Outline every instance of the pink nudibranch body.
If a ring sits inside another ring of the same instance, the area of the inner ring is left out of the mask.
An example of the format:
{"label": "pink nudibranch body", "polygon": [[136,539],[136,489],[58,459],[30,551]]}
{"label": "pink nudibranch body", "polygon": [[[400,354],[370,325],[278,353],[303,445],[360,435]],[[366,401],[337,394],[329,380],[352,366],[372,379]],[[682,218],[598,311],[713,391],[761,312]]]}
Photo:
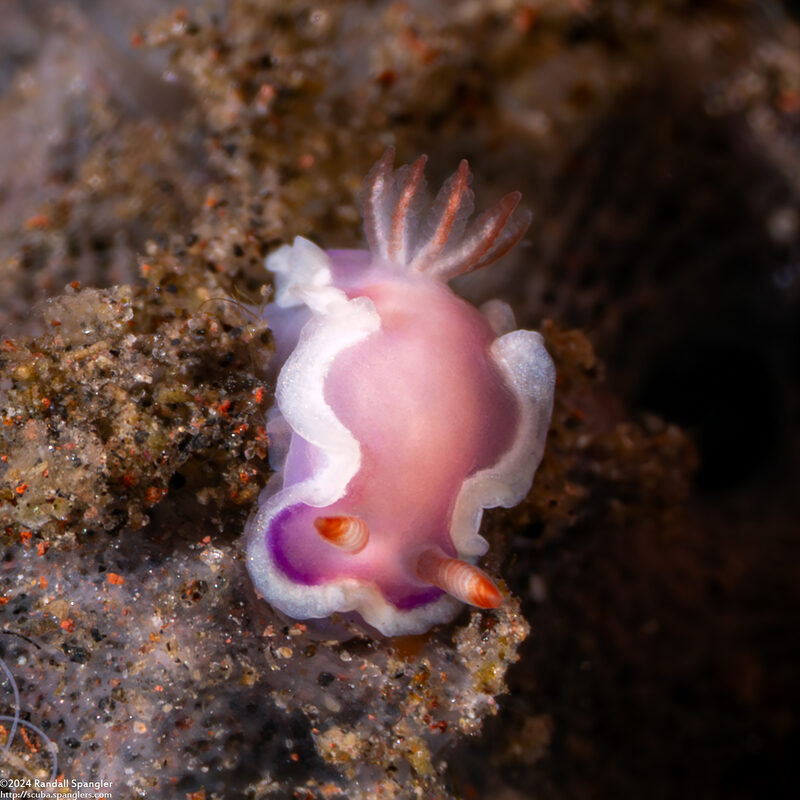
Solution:
{"label": "pink nudibranch body", "polygon": [[353,611],[385,635],[415,634],[453,618],[463,601],[490,608],[502,602],[499,590],[475,564],[488,545],[478,532],[484,507],[516,505],[528,492],[541,457],[551,414],[555,372],[539,333],[515,329],[510,307],[493,300],[480,311],[450,291],[446,280],[492,263],[519,240],[529,224],[527,214],[514,214],[520,196],[512,194],[465,228],[473,207],[466,161],[441,189],[426,218],[421,219],[424,159],[393,172],[393,152],[389,149],[365,181],[364,220],[370,251],[323,251],[301,237],[268,257],[267,267],[275,273],[276,298],[263,312],[273,329],[280,370],[268,426],[274,475],[262,495],[247,530],[247,563],[257,591],[273,605],[294,618],[306,619]]}

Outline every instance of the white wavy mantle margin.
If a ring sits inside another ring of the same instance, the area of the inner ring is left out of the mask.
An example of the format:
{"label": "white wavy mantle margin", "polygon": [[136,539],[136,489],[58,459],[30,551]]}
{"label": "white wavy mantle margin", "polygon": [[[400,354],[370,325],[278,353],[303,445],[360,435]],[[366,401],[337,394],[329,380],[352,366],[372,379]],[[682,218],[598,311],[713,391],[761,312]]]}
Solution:
{"label": "white wavy mantle margin", "polygon": [[515,330],[495,339],[491,347],[491,354],[517,399],[520,418],[518,432],[510,447],[495,465],[469,476],[462,485],[454,507],[450,533],[461,558],[474,562],[488,550],[488,542],[478,534],[484,508],[513,507],[523,500],[531,488],[535,474],[543,455],[552,412],[555,382],[555,367],[539,333],[525,330]]}
{"label": "white wavy mantle margin", "polygon": [[[262,493],[261,504],[246,525],[246,560],[255,588],[264,599],[288,615],[298,619],[327,617],[335,613],[358,612],[364,620],[387,636],[417,634],[454,618],[463,605],[450,595],[410,610],[399,610],[385,599],[376,585],[350,578],[319,585],[297,584],[278,568],[263,540],[272,520],[284,509],[300,503],[323,508],[341,498],[360,465],[360,445],[338,419],[324,398],[324,382],[335,357],[380,328],[380,318],[371,300],[362,297],[348,300],[344,293],[332,286],[328,255],[307,240],[297,237],[292,247],[284,246],[268,260],[268,267],[276,272],[276,302],[285,308],[305,304],[312,310],[312,316],[302,329],[298,344],[281,370],[276,391],[276,406],[288,427],[319,450],[321,465],[308,479],[273,493],[270,486]],[[517,398],[521,416],[519,433],[511,447],[495,466],[466,478],[457,498],[450,534],[460,557],[473,563],[489,546],[478,533],[484,507],[515,505],[527,494],[542,455],[552,408],[555,369],[538,333],[515,330],[495,340],[491,352]]]}

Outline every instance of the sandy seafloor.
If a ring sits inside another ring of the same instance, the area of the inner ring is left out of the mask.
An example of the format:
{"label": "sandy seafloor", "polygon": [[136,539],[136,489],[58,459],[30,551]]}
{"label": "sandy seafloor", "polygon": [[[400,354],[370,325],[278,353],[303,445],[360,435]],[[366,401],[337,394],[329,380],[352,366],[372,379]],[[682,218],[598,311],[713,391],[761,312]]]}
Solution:
{"label": "sandy seafloor", "polygon": [[[789,1],[488,0],[359,2],[98,0],[4,0],[0,6],[0,656],[8,669],[0,693],[0,775],[5,780],[92,781],[115,798],[426,798],[574,800],[797,798],[800,560],[797,487],[800,450],[800,7]],[[515,510],[486,513],[483,530],[493,547],[484,565],[508,595],[499,611],[470,612],[424,636],[394,640],[289,621],[256,598],[242,561],[241,531],[269,472],[264,417],[270,402],[268,326],[251,313],[270,293],[263,257],[299,233],[328,248],[362,244],[357,194],[362,177],[390,143],[403,163],[427,152],[433,188],[467,157],[480,209],[518,188],[535,219],[522,244],[499,264],[455,283],[476,304],[497,296],[511,304],[521,325],[542,330],[560,373],[547,452],[530,497]]]}

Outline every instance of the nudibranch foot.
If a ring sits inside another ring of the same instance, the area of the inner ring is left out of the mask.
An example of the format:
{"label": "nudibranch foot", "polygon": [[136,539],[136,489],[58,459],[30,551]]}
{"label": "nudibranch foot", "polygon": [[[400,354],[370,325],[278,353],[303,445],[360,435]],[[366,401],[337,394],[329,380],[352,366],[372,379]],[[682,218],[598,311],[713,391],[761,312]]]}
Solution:
{"label": "nudibranch foot", "polygon": [[555,371],[538,333],[516,329],[510,307],[492,300],[481,312],[448,290],[449,278],[487,266],[522,237],[530,218],[514,192],[469,224],[474,207],[468,165],[463,161],[425,213],[424,157],[395,171],[390,148],[365,180],[363,210],[370,251],[324,251],[302,238],[270,255],[266,266],[275,273],[275,301],[263,310],[275,336],[278,365],[275,406],[269,414],[270,458],[276,473],[259,498],[260,506],[248,524],[247,563],[257,591],[280,610],[296,618],[319,618],[353,611],[385,635],[422,633],[433,625],[451,620],[464,602],[490,609],[503,602],[498,588],[475,564],[489,546],[478,533],[484,508],[516,505],[528,492],[543,451],[552,405]]}

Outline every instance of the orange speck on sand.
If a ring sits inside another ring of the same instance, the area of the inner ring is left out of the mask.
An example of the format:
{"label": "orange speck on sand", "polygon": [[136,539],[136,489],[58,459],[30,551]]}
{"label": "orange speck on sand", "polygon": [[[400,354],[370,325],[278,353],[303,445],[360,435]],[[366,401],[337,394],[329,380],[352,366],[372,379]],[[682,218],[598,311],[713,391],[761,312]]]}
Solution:
{"label": "orange speck on sand", "polygon": [[392,641],[392,645],[398,657],[405,661],[414,660],[419,654],[425,641],[425,636],[409,635],[396,637]]}
{"label": "orange speck on sand", "polygon": [[33,536],[32,532],[27,530],[22,530],[24,531],[20,531],[20,541],[24,543],[29,541]]}
{"label": "orange speck on sand", "polygon": [[519,31],[524,34],[528,33],[532,29],[538,18],[540,13],[538,9],[531,6],[524,5],[518,10],[513,20],[514,27]]}
{"label": "orange speck on sand", "polygon": [[388,88],[392,86],[396,82],[398,75],[394,70],[386,69],[379,74],[376,79],[376,82],[383,87]]}
{"label": "orange speck on sand", "polygon": [[477,800],[479,794],[477,790],[474,786],[468,784],[464,786],[464,794],[465,800]]}
{"label": "orange speck on sand", "polygon": [[35,739],[30,737],[25,727],[20,727],[19,732],[28,749],[33,753],[38,753],[40,748],[38,742],[38,738]]}
{"label": "orange speck on sand", "polygon": [[41,400],[42,405],[46,408],[50,408],[52,401],[49,399],[51,398],[43,397]]}
{"label": "orange speck on sand", "polygon": [[800,109],[800,92],[793,90],[785,90],[778,95],[776,101],[776,105],[780,111],[787,113],[797,113]]}
{"label": "orange speck on sand", "polygon": [[20,496],[24,494],[27,488],[27,484],[23,483],[21,484],[15,488],[16,493]]}
{"label": "orange speck on sand", "polygon": [[124,577],[116,573],[111,572],[107,574],[107,581],[111,584],[117,586],[123,585],[125,581]]}
{"label": "orange speck on sand", "polygon": [[80,281],[75,280],[77,281],[72,281],[69,285],[73,290],[77,291],[81,289],[81,285]]}
{"label": "orange speck on sand", "polygon": [[49,542],[39,542],[37,545],[37,555],[42,557],[46,553],[49,547]]}
{"label": "orange speck on sand", "polygon": [[61,621],[61,628],[67,632],[72,633],[75,629],[75,625],[74,620],[70,618],[67,618]]}
{"label": "orange speck on sand", "polygon": [[145,500],[150,505],[154,505],[160,501],[167,493],[166,489],[160,487],[150,486],[145,493]]}
{"label": "orange speck on sand", "polygon": [[426,64],[431,62],[437,56],[437,50],[431,46],[418,34],[412,28],[408,28],[401,32],[400,40],[408,52],[412,53],[421,63]]}
{"label": "orange speck on sand", "polygon": [[8,601],[8,598],[4,596],[3,596],[1,597],[0,598],[0,605],[6,605]]}
{"label": "orange speck on sand", "polygon": [[41,590],[42,589],[43,590],[47,589],[49,584],[47,579],[43,576],[40,576],[39,581]]}
{"label": "orange speck on sand", "polygon": [[28,219],[25,223],[25,228],[29,230],[38,229],[42,229],[46,227],[50,224],[50,217],[46,214],[36,214]]}
{"label": "orange speck on sand", "polygon": [[299,761],[299,757],[298,753],[294,752],[292,753],[291,753],[290,757],[293,762],[297,762]]}
{"label": "orange speck on sand", "polygon": [[159,685],[155,685],[154,690],[157,692],[162,692],[164,691],[163,686]]}
{"label": "orange speck on sand", "polygon": [[259,386],[254,391],[254,399],[257,404],[261,404],[264,398],[265,394],[263,387]]}
{"label": "orange speck on sand", "polygon": [[259,110],[263,111],[267,111],[277,96],[277,90],[271,83],[263,83],[260,87],[257,93],[254,103]]}

